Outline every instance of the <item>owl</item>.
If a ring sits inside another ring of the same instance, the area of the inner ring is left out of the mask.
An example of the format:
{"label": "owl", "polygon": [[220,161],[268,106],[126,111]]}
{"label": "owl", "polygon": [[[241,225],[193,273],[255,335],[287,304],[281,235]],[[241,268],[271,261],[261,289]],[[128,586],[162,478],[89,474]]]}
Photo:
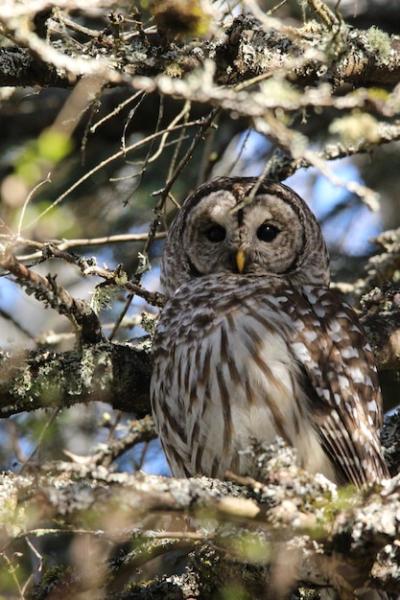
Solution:
{"label": "owl", "polygon": [[203,475],[222,478],[227,470],[243,475],[251,475],[252,463],[248,450],[254,442],[271,443],[279,436],[296,449],[299,465],[312,473],[321,473],[338,484],[352,483],[359,487],[388,476],[379,439],[379,432],[382,422],[381,396],[372,352],[355,313],[329,285],[330,279],[328,254],[317,220],[306,204],[294,191],[282,184],[264,182],[252,198],[255,178],[219,178],[200,187],[186,199],[169,231],[162,262],[162,284],[167,297],[154,337],[154,368],[151,384],[151,402],[157,429],[172,472],[177,477]]}

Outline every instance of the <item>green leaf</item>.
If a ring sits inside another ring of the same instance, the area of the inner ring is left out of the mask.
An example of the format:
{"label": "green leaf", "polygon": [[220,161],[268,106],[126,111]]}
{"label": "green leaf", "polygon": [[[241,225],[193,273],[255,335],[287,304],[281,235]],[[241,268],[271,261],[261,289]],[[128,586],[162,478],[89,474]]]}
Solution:
{"label": "green leaf", "polygon": [[71,139],[63,133],[52,128],[48,128],[38,138],[37,144],[39,156],[48,160],[54,163],[57,163],[70,153],[73,147]]}

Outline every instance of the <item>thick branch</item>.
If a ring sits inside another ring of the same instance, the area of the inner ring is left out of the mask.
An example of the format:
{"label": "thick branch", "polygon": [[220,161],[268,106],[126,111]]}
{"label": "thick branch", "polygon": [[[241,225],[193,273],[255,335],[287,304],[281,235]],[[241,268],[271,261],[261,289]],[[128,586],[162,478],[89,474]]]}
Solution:
{"label": "thick branch", "polygon": [[[130,83],[131,75],[145,75],[152,76],[165,73],[173,69],[175,74],[182,74],[192,71],[200,66],[204,58],[216,59],[217,66],[216,83],[221,84],[237,83],[261,74],[275,74],[277,69],[290,74],[291,79],[311,82],[320,80],[322,75],[326,80],[338,83],[356,83],[366,85],[396,85],[400,77],[400,41],[398,37],[390,37],[383,33],[375,36],[368,31],[343,28],[340,32],[330,31],[314,22],[307,28],[295,30],[289,36],[285,28],[265,30],[257,19],[241,14],[226,31],[226,38],[222,41],[198,41],[187,44],[171,43],[166,46],[161,44],[159,35],[134,36],[124,49],[124,62],[120,66],[120,77],[114,69],[109,74],[111,84]],[[33,52],[17,47],[0,49],[0,85],[16,85],[21,86],[34,85],[63,87],[73,83],[73,61],[69,59],[69,77],[59,65],[47,64]],[[112,39],[98,37],[97,48],[101,57],[104,53],[104,42],[108,51],[113,44]],[[81,75],[77,67],[76,77]],[[76,60],[81,64],[80,55]],[[104,76],[103,66],[100,73]]]}
{"label": "thick branch", "polygon": [[68,407],[80,402],[103,401],[108,402],[115,408],[134,413],[139,417],[149,413],[150,409],[148,395],[151,367],[150,351],[144,348],[136,349],[128,345],[101,343],[96,345],[84,347],[81,351],[74,351],[58,354],[47,350],[12,356],[3,353],[0,357],[0,417],[5,417],[25,411],[30,411],[51,406]]}
{"label": "thick branch", "polygon": [[[277,70],[291,72],[291,78],[309,82],[320,80],[322,75],[328,81],[356,83],[367,85],[378,84],[397,84],[400,76],[400,38],[385,36],[386,44],[379,45],[368,32],[354,29],[328,32],[323,28],[312,22],[290,39],[275,30],[265,31],[257,20],[251,17],[239,16],[228,31],[228,42],[219,49],[226,53],[228,60],[235,67],[233,75],[238,81],[263,73],[273,73]],[[224,79],[224,74],[221,70],[219,78]],[[225,77],[230,74],[231,69],[225,73]],[[330,53],[332,58],[327,60]]]}
{"label": "thick branch", "polygon": [[[90,535],[113,544],[135,539],[134,551],[113,562],[113,569],[127,568],[132,577],[135,566],[142,566],[155,555],[148,552],[148,540],[152,540],[159,554],[169,551],[168,541],[186,540],[186,551],[180,560],[186,561],[188,548],[198,548],[185,567],[174,562],[175,571],[200,570],[199,585],[219,589],[234,563],[237,576],[242,577],[247,564],[252,574],[248,582],[273,586],[273,568],[267,581],[265,571],[251,566],[255,555],[247,552],[251,540],[259,546],[257,563],[261,567],[278,562],[281,551],[287,557],[296,547],[299,551],[292,558],[292,585],[297,579],[312,584],[336,587],[341,599],[351,580],[353,587],[361,587],[371,577],[378,588],[384,583],[386,591],[395,590],[397,573],[396,554],[390,555],[389,549],[396,546],[396,540],[400,534],[400,523],[397,518],[400,489],[398,477],[361,493],[352,492],[340,493],[332,483],[321,476],[312,476],[295,466],[295,455],[281,441],[271,446],[255,450],[254,458],[259,468],[259,480],[235,478],[236,482],[198,478],[181,480],[137,474],[117,473],[93,465],[59,462],[44,465],[42,469],[30,475],[4,474],[0,482],[0,494],[7,494],[7,503],[3,509],[3,538],[8,539],[35,536],[62,535],[69,531],[73,535]],[[201,570],[201,556],[207,546],[210,557],[218,561],[218,569]],[[184,521],[188,514],[196,516],[191,525]],[[209,597],[204,591],[191,597]],[[153,586],[158,586],[167,579],[161,577]],[[148,589],[144,581],[136,590]],[[111,512],[113,516],[112,525],[106,523]],[[149,522],[155,532],[147,532]],[[205,544],[201,550],[199,540]]]}
{"label": "thick branch", "polygon": [[0,48],[0,87],[9,86],[35,86],[37,85],[45,87],[69,87],[72,83],[65,74],[61,73],[52,65],[33,57],[29,50],[14,46],[12,47]]}

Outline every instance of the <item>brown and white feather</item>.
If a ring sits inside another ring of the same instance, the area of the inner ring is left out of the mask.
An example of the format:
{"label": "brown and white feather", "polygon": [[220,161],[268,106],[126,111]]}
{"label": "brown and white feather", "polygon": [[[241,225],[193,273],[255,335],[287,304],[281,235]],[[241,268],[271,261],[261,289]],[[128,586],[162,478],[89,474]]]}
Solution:
{"label": "brown and white feather", "polygon": [[[279,435],[297,450],[299,463],[310,472],[320,472],[338,483],[351,482],[358,486],[388,476],[379,441],[381,418],[381,397],[373,357],[355,313],[329,286],[328,257],[318,224],[305,203],[290,189],[278,184],[264,184],[253,202],[237,210],[255,181],[251,179],[224,178],[201,188],[187,199],[171,229],[163,260],[163,283],[169,298],[160,318],[154,341],[154,370],[151,389],[153,412],[163,446],[174,476],[206,475],[221,478],[227,469],[251,476],[251,462],[247,450],[254,440],[270,443]],[[266,247],[256,239],[254,231],[265,218],[279,225],[280,241]],[[207,245],[201,233],[208,219],[225,228],[225,243]],[[249,257],[245,274],[236,272],[230,257],[240,246]]]}

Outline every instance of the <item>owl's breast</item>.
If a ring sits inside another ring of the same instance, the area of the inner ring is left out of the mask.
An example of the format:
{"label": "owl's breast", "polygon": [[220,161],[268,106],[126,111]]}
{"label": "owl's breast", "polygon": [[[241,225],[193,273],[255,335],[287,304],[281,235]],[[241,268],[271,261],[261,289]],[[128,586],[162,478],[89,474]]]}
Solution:
{"label": "owl's breast", "polygon": [[[300,372],[286,341],[288,324],[279,311],[279,296],[270,297],[259,280],[250,279],[250,285],[229,290],[229,283],[212,294],[203,287],[191,299],[187,288],[182,288],[177,311],[172,298],[162,316],[155,342],[155,363],[152,387],[152,394],[156,420],[170,464],[175,475],[192,475],[201,474],[220,477],[229,469],[242,474],[250,474],[250,449],[253,443],[272,443],[278,435],[299,451],[300,463],[309,465],[310,459],[317,463],[312,470],[329,471],[315,432],[305,414],[307,404],[300,383]],[[206,296],[200,303],[199,294]]]}
{"label": "owl's breast", "polygon": [[[178,342],[183,340],[187,343],[199,337],[208,336],[229,315],[246,312],[246,303],[256,304],[261,301],[269,311],[269,318],[273,323],[276,318],[276,308],[279,304],[279,298],[272,295],[285,286],[281,279],[273,276],[240,275],[221,273],[195,279],[181,286],[167,302],[161,314],[159,323],[156,330],[155,347],[164,345],[168,348],[172,337]],[[286,297],[280,299],[286,301]]]}

